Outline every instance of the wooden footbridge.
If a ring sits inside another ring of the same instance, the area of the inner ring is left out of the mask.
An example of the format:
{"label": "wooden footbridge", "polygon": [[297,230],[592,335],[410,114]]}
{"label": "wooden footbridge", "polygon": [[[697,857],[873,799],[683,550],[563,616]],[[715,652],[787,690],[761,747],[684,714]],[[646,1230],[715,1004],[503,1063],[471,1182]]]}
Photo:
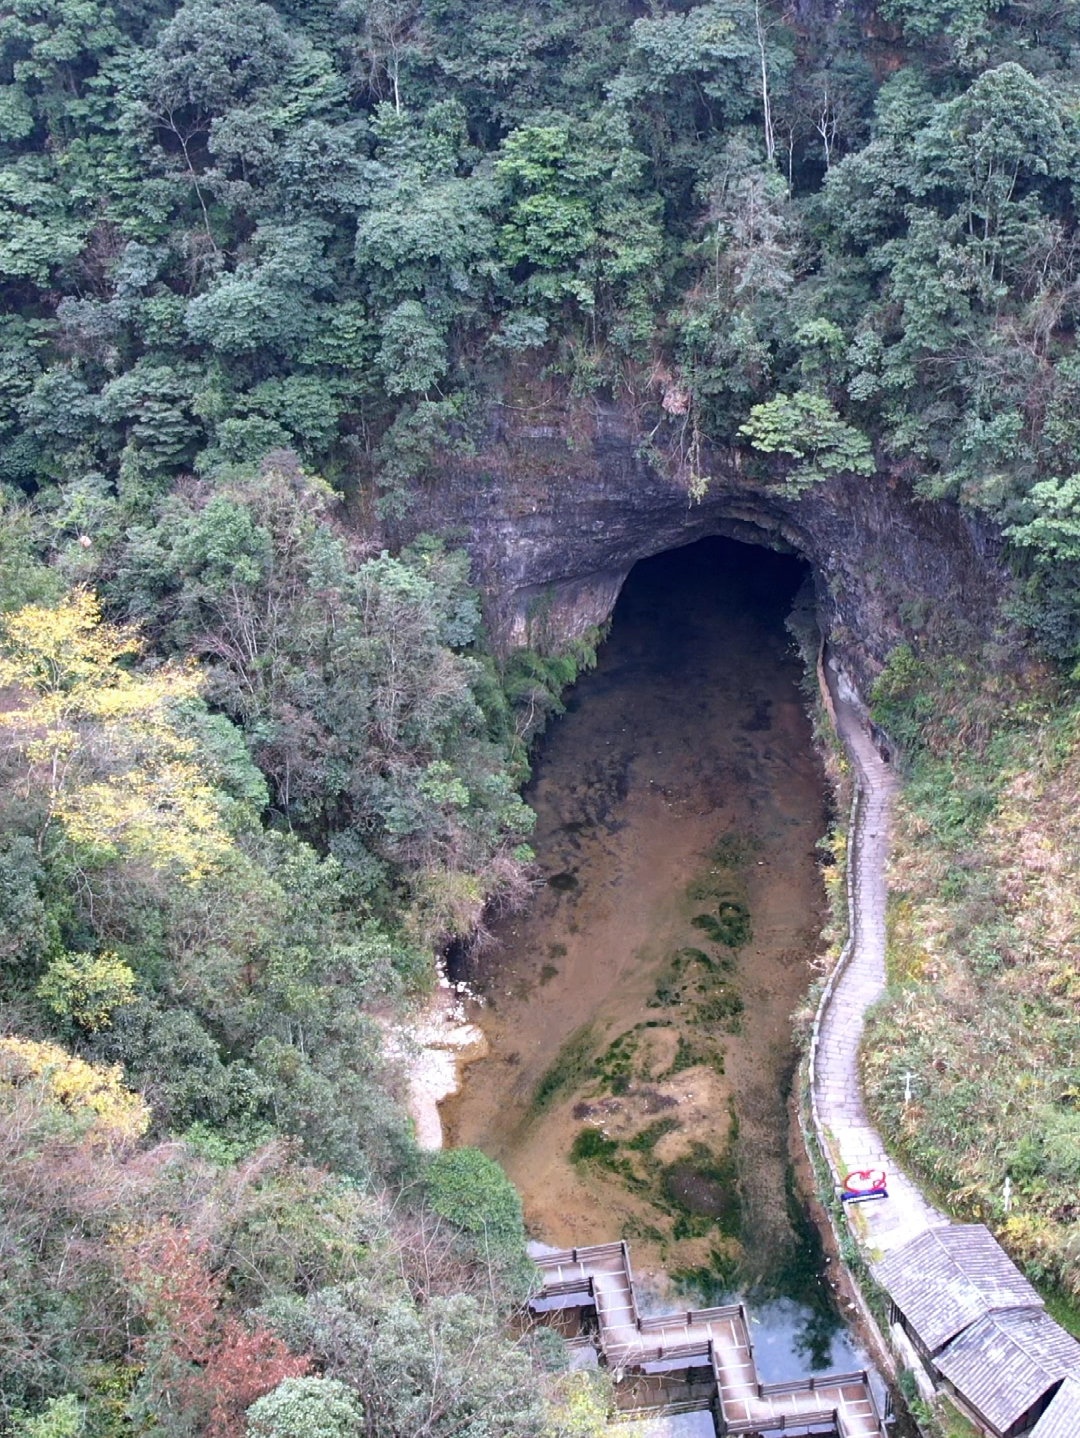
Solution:
{"label": "wooden footbridge", "polygon": [[616,1377],[616,1403],[625,1418],[644,1416],[647,1412],[711,1411],[718,1438],[734,1435],[769,1438],[779,1435],[830,1435],[834,1438],[886,1438],[865,1370],[769,1384],[759,1382],[747,1318],[742,1304],[644,1318],[638,1314],[627,1246],[620,1242],[541,1254],[536,1259],[544,1284],[530,1306],[538,1314],[577,1310],[579,1318],[595,1319],[596,1339],[601,1356]]}

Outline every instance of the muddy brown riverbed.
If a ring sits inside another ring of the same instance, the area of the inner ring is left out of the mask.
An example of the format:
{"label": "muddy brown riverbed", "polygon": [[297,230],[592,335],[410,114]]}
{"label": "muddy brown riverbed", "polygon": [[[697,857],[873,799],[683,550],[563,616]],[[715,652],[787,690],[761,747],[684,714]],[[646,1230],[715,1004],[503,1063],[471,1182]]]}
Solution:
{"label": "muddy brown riverbed", "polygon": [[581,679],[539,748],[527,797],[538,814],[534,845],[544,881],[529,909],[496,927],[496,945],[474,962],[470,977],[485,1001],[473,1014],[488,1036],[491,1056],[467,1067],[461,1093],[442,1108],[447,1143],[478,1146],[499,1160],[521,1193],[529,1234],[558,1247],[628,1238],[636,1271],[660,1301],[674,1286],[706,1300],[741,1291],[782,1305],[797,1348],[817,1366],[827,1360],[837,1325],[828,1309],[816,1242],[792,1194],[788,1095],[794,1059],[790,1017],[805,995],[825,911],[817,842],[827,826],[825,791],[799,686],[802,669],[784,621],[806,573],[793,558],[719,539],[638,564],[624,589],[596,670]]}

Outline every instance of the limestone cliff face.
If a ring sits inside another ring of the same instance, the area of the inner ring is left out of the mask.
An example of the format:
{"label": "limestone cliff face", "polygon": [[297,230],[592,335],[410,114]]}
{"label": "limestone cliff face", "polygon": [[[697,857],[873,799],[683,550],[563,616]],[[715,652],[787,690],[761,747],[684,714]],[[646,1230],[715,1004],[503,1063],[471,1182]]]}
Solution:
{"label": "limestone cliff face", "polygon": [[503,650],[527,643],[552,648],[607,618],[635,561],[715,534],[802,554],[813,567],[820,616],[833,648],[863,694],[894,644],[932,627],[977,649],[988,641],[1005,577],[994,536],[947,503],[914,501],[900,481],[840,478],[793,498],[742,473],[737,454],[710,455],[711,483],[701,503],[689,502],[685,489],[638,457],[639,440],[632,421],[614,409],[597,408],[588,418],[502,412],[480,454],[448,465],[410,516],[410,529],[448,532],[471,552],[494,640]]}

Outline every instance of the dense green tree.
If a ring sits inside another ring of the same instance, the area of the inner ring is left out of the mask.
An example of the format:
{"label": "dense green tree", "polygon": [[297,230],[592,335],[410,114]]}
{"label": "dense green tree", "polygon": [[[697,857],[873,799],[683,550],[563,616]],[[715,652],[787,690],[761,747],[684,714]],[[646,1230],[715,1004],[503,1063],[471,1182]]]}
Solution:
{"label": "dense green tree", "polygon": [[424,1174],[424,1182],[434,1211],[482,1240],[488,1239],[494,1249],[524,1244],[524,1233],[520,1200],[498,1165],[479,1150],[462,1148],[439,1152],[429,1161]]}
{"label": "dense green tree", "polygon": [[352,1438],[363,1424],[363,1413],[356,1393],[335,1379],[305,1377],[286,1379],[269,1393],[256,1400],[247,1411],[246,1424],[250,1438]]}
{"label": "dense green tree", "polygon": [[368,1429],[383,1438],[464,1434],[471,1438],[529,1437],[543,1431],[543,1408],[524,1349],[503,1339],[481,1301],[466,1293],[432,1296],[420,1309],[408,1301],[397,1283],[380,1287],[357,1283],[315,1293],[305,1304],[279,1308],[274,1317],[293,1344],[316,1354],[330,1377],[354,1386],[363,1394]]}
{"label": "dense green tree", "polygon": [[494,170],[507,202],[507,217],[498,237],[501,257],[521,285],[527,306],[542,312],[568,306],[588,317],[594,335],[601,325],[627,348],[648,334],[651,302],[657,296],[657,269],[664,251],[655,202],[643,194],[642,175],[644,159],[617,131],[613,136],[608,128],[583,133],[565,124],[523,127],[507,137]]}
{"label": "dense green tree", "polygon": [[754,448],[766,454],[780,453],[795,458],[798,462],[788,480],[788,485],[795,490],[833,474],[850,473],[870,474],[874,472],[873,458],[867,438],[842,421],[826,398],[811,391],[800,391],[791,396],[780,394],[770,401],[753,407],[747,422],[740,430]]}

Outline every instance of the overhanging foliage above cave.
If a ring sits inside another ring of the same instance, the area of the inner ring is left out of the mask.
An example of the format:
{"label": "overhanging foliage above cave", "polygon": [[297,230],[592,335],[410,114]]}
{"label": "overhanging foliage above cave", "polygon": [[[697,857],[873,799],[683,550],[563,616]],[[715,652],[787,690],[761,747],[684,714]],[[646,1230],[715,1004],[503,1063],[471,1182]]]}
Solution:
{"label": "overhanging foliage above cave", "polygon": [[[752,442],[793,459],[785,482],[798,488],[840,468],[902,473],[924,493],[953,496],[1024,534],[1018,562],[1034,572],[1032,622],[1063,658],[1077,651],[1073,559],[1042,545],[1045,484],[1080,467],[1072,339],[1077,290],[1078,16],[1046,0],[1006,8],[975,0],[886,0],[865,16],[829,4],[726,0],[632,11],[612,0],[482,0],[323,0],[319,3],[19,0],[0,26],[0,204],[4,212],[0,479],[49,508],[49,542],[63,549],[92,528],[98,556],[184,471],[215,478],[287,445],[349,491],[371,486],[385,515],[402,515],[443,456],[484,444],[489,400],[538,380],[627,404],[695,494],[708,481],[701,446]],[[828,437],[809,449],[775,409],[787,402]]]}

